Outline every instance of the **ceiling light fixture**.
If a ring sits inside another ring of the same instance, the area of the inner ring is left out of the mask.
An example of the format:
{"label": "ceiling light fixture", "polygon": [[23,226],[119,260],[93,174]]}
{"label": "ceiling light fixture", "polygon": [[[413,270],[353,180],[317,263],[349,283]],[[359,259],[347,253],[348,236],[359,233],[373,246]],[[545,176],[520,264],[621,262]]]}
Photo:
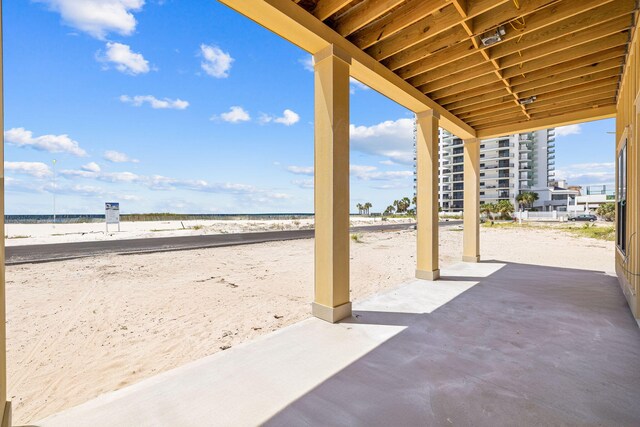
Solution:
{"label": "ceiling light fixture", "polygon": [[490,34],[490,35],[483,37],[481,37],[481,41],[484,46],[490,46],[499,42],[502,41],[502,36],[506,35],[506,31],[504,26],[501,26],[496,29],[495,33]]}
{"label": "ceiling light fixture", "polygon": [[527,105],[533,103],[537,98],[536,96],[532,96],[530,97],[519,99],[519,103],[522,105]]}

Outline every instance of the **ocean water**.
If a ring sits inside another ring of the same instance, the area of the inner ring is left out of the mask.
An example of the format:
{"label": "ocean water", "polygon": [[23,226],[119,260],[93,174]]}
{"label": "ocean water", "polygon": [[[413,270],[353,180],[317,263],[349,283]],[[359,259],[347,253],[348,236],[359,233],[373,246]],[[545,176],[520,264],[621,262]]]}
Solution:
{"label": "ocean water", "polygon": [[[313,218],[315,215],[308,213],[275,213],[253,214],[171,214],[153,213],[151,214],[121,214],[121,221],[155,221],[188,220],[275,220],[304,219]],[[55,223],[72,223],[105,222],[105,214],[58,214],[55,219]],[[5,215],[5,223],[54,223],[53,215]]]}

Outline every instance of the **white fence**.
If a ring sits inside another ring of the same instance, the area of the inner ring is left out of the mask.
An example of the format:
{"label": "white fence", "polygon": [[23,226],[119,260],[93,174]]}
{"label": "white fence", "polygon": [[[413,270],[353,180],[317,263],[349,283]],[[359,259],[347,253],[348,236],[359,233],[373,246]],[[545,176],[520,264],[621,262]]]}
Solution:
{"label": "white fence", "polygon": [[520,212],[514,212],[514,218],[519,219],[533,221],[566,221],[569,216],[569,212],[561,212],[555,211],[547,212],[525,211]]}

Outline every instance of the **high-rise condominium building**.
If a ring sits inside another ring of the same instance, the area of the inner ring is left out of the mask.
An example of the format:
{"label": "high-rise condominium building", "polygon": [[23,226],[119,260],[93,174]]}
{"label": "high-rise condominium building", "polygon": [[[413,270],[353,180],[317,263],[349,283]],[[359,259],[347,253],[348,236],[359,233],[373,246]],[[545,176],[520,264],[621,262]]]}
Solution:
{"label": "high-rise condominium building", "polygon": [[[480,141],[480,204],[507,200],[517,206],[516,197],[521,191],[545,192],[554,184],[555,134],[553,128],[534,132],[504,136]],[[443,211],[460,211],[464,209],[463,192],[464,185],[463,180],[463,140],[441,129],[440,135],[440,205]]]}

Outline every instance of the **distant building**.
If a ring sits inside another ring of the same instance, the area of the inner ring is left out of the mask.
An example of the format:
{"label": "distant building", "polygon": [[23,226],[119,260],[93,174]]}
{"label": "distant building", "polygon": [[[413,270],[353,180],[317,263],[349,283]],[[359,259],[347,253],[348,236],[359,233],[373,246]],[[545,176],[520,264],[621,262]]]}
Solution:
{"label": "distant building", "polygon": [[580,189],[573,186],[568,186],[566,181],[562,180],[550,182],[548,187],[544,188],[536,188],[532,190],[538,193],[539,199],[533,204],[533,210],[542,211],[556,211],[565,212],[569,210],[569,206],[575,204],[576,197],[580,195]]}
{"label": "distant building", "polygon": [[[554,128],[534,132],[504,136],[480,141],[480,204],[497,202],[501,200],[507,200],[517,207],[516,196],[522,191],[548,191],[554,179],[555,139]],[[464,206],[463,195],[463,140],[441,129],[440,134],[440,204],[443,211],[462,211]]]}
{"label": "distant building", "polygon": [[598,185],[596,186],[587,186],[576,198],[573,204],[569,208],[569,212],[594,212],[601,204],[608,203],[615,203],[615,187],[612,185]]}

